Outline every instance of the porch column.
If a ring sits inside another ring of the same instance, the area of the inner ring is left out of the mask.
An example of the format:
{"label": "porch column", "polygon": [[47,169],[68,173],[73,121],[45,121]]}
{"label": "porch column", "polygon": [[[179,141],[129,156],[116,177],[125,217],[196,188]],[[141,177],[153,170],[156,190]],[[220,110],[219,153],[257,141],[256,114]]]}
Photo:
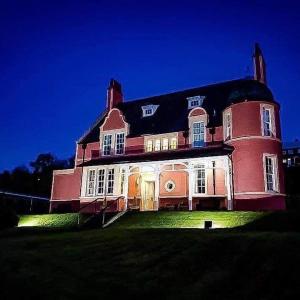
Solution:
{"label": "porch column", "polygon": [[227,209],[229,210],[233,210],[232,192],[231,179],[232,174],[231,169],[231,162],[228,156],[224,161],[225,167],[226,182],[227,192]]}
{"label": "porch column", "polygon": [[128,195],[129,179],[129,166],[126,166],[125,168],[125,172],[124,177],[125,175],[124,182],[124,192],[123,190],[124,194],[125,208],[126,211],[128,208]]}
{"label": "porch column", "polygon": [[155,168],[155,193],[154,206],[154,210],[158,210],[159,204],[159,200],[160,184],[160,165],[156,165]]}
{"label": "porch column", "polygon": [[194,180],[194,176],[193,165],[189,164],[188,169],[188,181],[189,179],[188,184],[189,189],[188,200],[189,210],[192,210],[193,207],[192,202],[193,189],[194,183],[193,185]]}

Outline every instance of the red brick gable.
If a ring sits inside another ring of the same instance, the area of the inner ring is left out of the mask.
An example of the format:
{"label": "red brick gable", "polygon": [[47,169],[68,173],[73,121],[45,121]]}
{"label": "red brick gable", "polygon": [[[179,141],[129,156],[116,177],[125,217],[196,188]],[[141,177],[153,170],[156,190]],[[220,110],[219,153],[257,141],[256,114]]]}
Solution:
{"label": "red brick gable", "polygon": [[124,117],[120,110],[116,108],[113,108],[108,114],[103,124],[100,129],[100,130],[104,131],[108,130],[112,130],[121,129],[126,127],[126,123],[124,119]]}

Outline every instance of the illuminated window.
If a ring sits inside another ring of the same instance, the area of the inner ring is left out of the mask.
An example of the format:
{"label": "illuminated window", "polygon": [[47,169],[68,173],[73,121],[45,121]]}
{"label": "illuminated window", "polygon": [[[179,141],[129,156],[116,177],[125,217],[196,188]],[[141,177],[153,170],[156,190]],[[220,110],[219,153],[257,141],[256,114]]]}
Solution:
{"label": "illuminated window", "polygon": [[88,173],[87,190],[87,196],[92,196],[94,193],[95,185],[95,181],[96,177],[95,179],[96,170],[89,170]]}
{"label": "illuminated window", "polygon": [[177,139],[178,138],[175,137],[171,138],[170,143],[170,149],[176,149],[177,147]]}
{"label": "illuminated window", "polygon": [[160,139],[156,139],[155,142],[154,151],[160,151],[161,143]]}
{"label": "illuminated window", "polygon": [[124,133],[118,133],[116,134],[116,138],[115,153],[118,154],[123,154],[124,152],[124,145],[125,137]]}
{"label": "illuminated window", "polygon": [[276,185],[276,157],[274,156],[266,156],[265,159],[265,170],[266,186],[266,190],[269,191],[275,191],[277,190]]}
{"label": "illuminated window", "polygon": [[202,147],[204,144],[204,132],[205,128],[204,123],[202,120],[201,122],[197,122],[193,123],[193,129],[192,127],[193,132],[193,136],[192,134],[193,140],[193,147]]}
{"label": "illuminated window", "polygon": [[98,195],[102,195],[104,194],[104,190],[105,174],[105,170],[103,169],[99,169],[98,172],[98,178],[97,193]]}
{"label": "illuminated window", "polygon": [[104,135],[103,138],[103,155],[110,155],[111,153],[112,137],[112,135]]}
{"label": "illuminated window", "polygon": [[169,146],[169,143],[168,138],[163,138],[162,143],[162,150],[168,150]]}
{"label": "illuminated window", "polygon": [[147,152],[152,152],[153,150],[153,141],[152,140],[148,140],[147,143],[147,149],[146,147]]}
{"label": "illuminated window", "polygon": [[225,140],[227,140],[231,139],[232,126],[231,121],[231,114],[230,112],[226,112],[225,115],[224,124],[225,122],[224,127],[225,131],[224,129],[225,137],[224,135]]}
{"label": "illuminated window", "polygon": [[204,194],[206,190],[205,183],[205,165],[197,165],[199,166],[194,166],[198,169],[194,172],[196,172],[195,181],[196,186],[195,187],[195,193],[202,194]]}
{"label": "illuminated window", "polygon": [[108,170],[107,181],[107,194],[113,194],[114,186],[114,169],[110,169]]}

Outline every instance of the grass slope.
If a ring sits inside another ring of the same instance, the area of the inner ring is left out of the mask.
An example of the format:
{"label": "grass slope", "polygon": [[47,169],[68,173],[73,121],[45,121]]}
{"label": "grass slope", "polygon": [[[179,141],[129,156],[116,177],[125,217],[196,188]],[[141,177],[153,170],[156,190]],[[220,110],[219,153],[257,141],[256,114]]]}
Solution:
{"label": "grass slope", "polygon": [[[16,236],[0,236],[0,274],[1,280],[0,299],[21,299],[190,299],[300,299],[299,277],[300,255],[300,235],[295,233],[261,233],[226,230],[205,231],[196,229],[124,229],[111,227],[105,230],[94,230],[74,232],[49,232],[43,233],[25,232]],[[22,232],[25,228],[17,228]]]}
{"label": "grass slope", "polygon": [[114,226],[124,228],[196,228],[204,228],[204,220],[213,220],[213,228],[229,228],[242,226],[251,222],[254,222],[268,215],[270,213],[256,212],[224,212],[216,211],[218,212],[206,211],[195,211],[189,212],[185,211],[175,212],[168,212],[161,211],[157,212],[128,213],[117,222]]}
{"label": "grass slope", "polygon": [[76,213],[68,213],[66,214],[55,214],[33,215],[24,215],[20,216],[19,224],[17,225],[20,227],[29,226],[36,227],[34,226],[41,227],[62,228],[70,228],[75,227],[77,226],[78,218],[78,214]]}

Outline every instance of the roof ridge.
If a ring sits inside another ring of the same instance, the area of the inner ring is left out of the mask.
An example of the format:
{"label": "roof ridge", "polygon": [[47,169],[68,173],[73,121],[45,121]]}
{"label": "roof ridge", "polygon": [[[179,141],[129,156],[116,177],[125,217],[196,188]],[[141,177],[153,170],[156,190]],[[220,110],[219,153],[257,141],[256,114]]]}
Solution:
{"label": "roof ridge", "polygon": [[238,78],[240,79],[236,79],[219,82],[201,86],[189,88],[168,93],[163,94],[159,94],[143,98],[129,99],[127,100],[126,98],[125,101],[121,104],[131,103],[149,99],[161,97],[169,95],[172,95],[185,92],[194,90],[202,88],[210,88],[219,85],[227,84],[229,83],[241,81],[255,81],[254,79],[244,78]]}

